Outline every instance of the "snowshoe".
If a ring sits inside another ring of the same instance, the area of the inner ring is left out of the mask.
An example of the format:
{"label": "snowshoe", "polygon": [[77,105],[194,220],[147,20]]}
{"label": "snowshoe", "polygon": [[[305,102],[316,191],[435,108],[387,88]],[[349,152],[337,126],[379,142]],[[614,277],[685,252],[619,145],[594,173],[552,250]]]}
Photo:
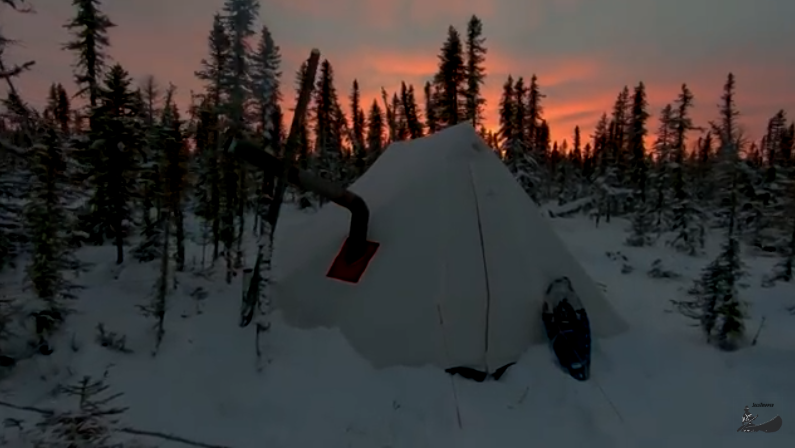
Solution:
{"label": "snowshoe", "polygon": [[542,312],[542,318],[547,335],[550,340],[551,346],[561,366],[568,371],[569,375],[580,381],[588,380],[590,373],[591,343],[590,327],[587,315],[568,278],[563,277],[552,282],[547,290]]}

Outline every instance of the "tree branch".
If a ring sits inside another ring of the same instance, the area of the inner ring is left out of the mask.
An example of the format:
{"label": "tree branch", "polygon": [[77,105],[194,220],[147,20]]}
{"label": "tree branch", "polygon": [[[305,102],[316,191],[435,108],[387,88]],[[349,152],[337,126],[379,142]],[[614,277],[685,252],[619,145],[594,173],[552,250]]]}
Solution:
{"label": "tree branch", "polygon": [[27,158],[24,149],[21,148],[4,139],[0,139],[0,150],[17,157],[23,160],[27,160]]}
{"label": "tree branch", "polygon": [[43,415],[47,415],[47,416],[55,414],[55,412],[51,410],[45,409],[29,406],[21,406],[6,402],[0,400],[0,406],[2,406],[10,408],[24,411],[33,412]]}
{"label": "tree branch", "polygon": [[135,435],[148,436],[181,443],[188,445],[204,448],[230,448],[227,446],[221,445],[207,444],[202,442],[194,441],[181,437],[169,434],[159,432],[139,430],[132,428],[122,428],[115,431]]}
{"label": "tree branch", "polygon": [[15,77],[19,75],[23,72],[30,69],[35,63],[35,61],[28,61],[20,65],[16,65],[8,69],[0,70],[0,78],[7,79]]}

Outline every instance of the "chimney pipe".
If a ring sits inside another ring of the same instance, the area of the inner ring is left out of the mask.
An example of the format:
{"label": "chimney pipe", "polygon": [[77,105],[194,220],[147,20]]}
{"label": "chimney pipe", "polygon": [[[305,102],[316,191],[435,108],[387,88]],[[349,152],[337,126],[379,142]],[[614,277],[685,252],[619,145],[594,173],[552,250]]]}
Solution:
{"label": "chimney pipe", "polygon": [[364,256],[367,248],[367,238],[370,214],[366,203],[362,198],[336,183],[325,180],[291,165],[287,166],[285,162],[270,154],[250,141],[232,140],[229,150],[239,158],[264,171],[266,176],[271,177],[281,174],[286,167],[287,171],[287,182],[301,188],[315,193],[349,210],[351,214],[349,233],[346,245],[346,262],[352,263]]}

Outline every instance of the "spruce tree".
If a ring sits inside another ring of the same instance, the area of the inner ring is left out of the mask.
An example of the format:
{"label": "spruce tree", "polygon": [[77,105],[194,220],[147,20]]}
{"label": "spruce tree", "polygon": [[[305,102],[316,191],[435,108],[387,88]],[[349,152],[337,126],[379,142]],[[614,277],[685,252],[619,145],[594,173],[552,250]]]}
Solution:
{"label": "spruce tree", "polygon": [[368,125],[367,134],[367,145],[370,163],[384,150],[384,134],[385,126],[383,114],[378,104],[377,100],[374,100],[370,108],[367,121]]}
{"label": "spruce tree", "polygon": [[256,50],[253,54],[251,72],[253,102],[256,113],[258,127],[266,146],[273,146],[273,141],[278,139],[278,124],[274,122],[275,111],[281,99],[280,84],[281,70],[281,57],[280,48],[275,43],[268,27],[263,25],[260,34],[260,39]]}
{"label": "spruce tree", "polygon": [[354,142],[353,135],[341,102],[337,99],[335,103],[333,118],[334,133],[339,136],[341,149],[340,162],[341,160],[339,177],[342,183],[347,186],[354,182],[357,178],[355,166],[355,158],[352,157],[353,151],[353,147],[346,144]]}
{"label": "spruce tree", "polygon": [[[384,110],[387,128],[387,138],[386,143],[389,144],[397,140],[398,125],[397,121],[396,112],[390,104],[386,90],[382,86],[381,90],[381,94]],[[439,101],[434,98],[434,105]]]}
{"label": "spruce tree", "polygon": [[66,90],[59,82],[56,86],[57,99],[56,97],[55,107],[53,111],[54,117],[60,127],[60,130],[63,135],[68,135],[70,132],[71,118],[72,112],[70,98]]}
{"label": "spruce tree", "polygon": [[516,157],[511,148],[515,146],[514,142],[517,138],[521,138],[521,130],[515,128],[516,104],[516,97],[514,91],[514,83],[513,78],[510,74],[503,86],[503,91],[501,97],[499,111],[499,140],[500,144],[499,149],[502,154],[504,162],[514,174],[516,170]]}
{"label": "spruce tree", "polygon": [[646,126],[648,118],[651,116],[647,111],[648,103],[646,97],[645,86],[641,81],[634,89],[631,104],[631,113],[629,118],[628,137],[628,147],[631,185],[635,188],[637,201],[641,203],[645,203],[647,194],[648,172],[648,167],[646,155],[645,139],[648,134]]}
{"label": "spruce tree", "polygon": [[[743,225],[748,222],[753,222],[754,216],[758,213],[749,201],[754,201],[754,169],[745,169],[750,167],[748,161],[744,161],[741,156],[745,140],[738,123],[739,112],[735,104],[736,88],[736,80],[731,72],[727,77],[719,105],[719,119],[711,124],[714,133],[718,138],[718,145],[714,170],[710,180],[712,195],[715,200],[714,207],[718,225],[725,228],[729,226],[731,204],[736,204],[736,219],[734,223],[738,237],[746,230]],[[729,181],[737,184],[738,194],[733,197],[725,187]]]}
{"label": "spruce tree", "polygon": [[101,154],[99,169],[94,173],[93,180],[92,214],[90,218],[90,231],[95,241],[101,243],[107,235],[113,239],[116,250],[116,263],[121,264],[124,260],[124,243],[133,219],[131,206],[135,194],[136,164],[136,147],[140,142],[137,103],[131,88],[131,80],[128,73],[117,63],[108,71],[98,97],[98,106],[92,117],[97,126],[94,132],[96,139],[94,144],[100,148]]}
{"label": "spruce tree", "polygon": [[354,79],[350,96],[353,139],[353,145],[358,157],[363,157],[362,151],[366,150],[365,135],[365,116],[361,104],[361,93],[359,87],[358,81]]}
{"label": "spruce tree", "polygon": [[514,173],[523,168],[522,161],[527,153],[528,149],[526,140],[523,138],[524,132],[528,127],[528,120],[526,107],[529,92],[523,78],[519,77],[516,81],[513,88],[514,101],[513,116],[513,127],[516,131],[515,138],[509,143],[508,150],[512,155],[511,160],[514,160],[516,165],[512,170]]}
{"label": "spruce tree", "polygon": [[223,7],[223,16],[226,32],[229,39],[229,55],[225,73],[225,86],[227,90],[229,103],[227,110],[234,132],[239,132],[243,130],[248,105],[251,99],[252,51],[249,45],[249,39],[256,35],[254,27],[259,14],[259,2],[255,0],[225,0]]}
{"label": "spruce tree", "polygon": [[395,141],[403,141],[408,140],[410,135],[409,132],[408,123],[405,108],[400,98],[396,92],[392,97],[390,109],[392,110],[395,124]]}
{"label": "spruce tree", "polygon": [[542,164],[545,156],[547,140],[543,135],[539,135],[541,126],[543,119],[543,107],[541,103],[545,95],[540,92],[537,76],[534,74],[531,78],[530,84],[528,88],[525,118],[526,116],[527,125],[523,132],[527,147],[536,161]]}
{"label": "spruce tree", "polygon": [[611,158],[615,164],[617,185],[613,186],[618,187],[624,184],[627,170],[629,157],[626,151],[627,144],[627,140],[626,136],[631,117],[627,113],[631,108],[629,90],[626,85],[618,96],[614,104],[611,120],[614,124],[614,131],[610,142],[610,146],[613,153]]}
{"label": "spruce tree", "polygon": [[[162,154],[163,150],[158,120],[160,112],[160,94],[159,89],[155,84],[154,78],[150,78],[144,87],[144,106],[142,112],[144,143],[139,150],[141,157],[138,176],[138,196],[142,221],[140,228],[140,242],[132,251],[133,257],[140,262],[148,262],[159,258],[162,245],[162,228],[161,219],[165,207],[163,193],[163,173]],[[151,215],[154,208],[154,216]]]}
{"label": "spruce tree", "polygon": [[598,225],[602,217],[606,217],[606,222],[610,222],[616,203],[618,176],[618,167],[614,158],[616,154],[615,146],[617,141],[615,137],[617,124],[613,121],[608,120],[608,115],[604,113],[597,124],[593,138],[593,152],[594,162],[593,187],[596,200],[596,224]]}
{"label": "spruce tree", "polygon": [[43,139],[40,144],[33,146],[30,160],[32,173],[27,202],[24,212],[25,219],[32,251],[31,258],[26,270],[28,279],[37,297],[44,301],[44,307],[53,316],[62,316],[68,305],[65,301],[76,298],[73,293],[76,287],[67,277],[66,272],[77,268],[78,264],[71,251],[68,240],[73,220],[65,206],[65,202],[62,193],[68,182],[65,172],[67,166],[63,149],[63,141],[54,124],[47,124],[43,131]]}
{"label": "spruce tree", "polygon": [[[256,117],[256,130],[259,135],[258,141],[264,146],[274,152],[277,156],[281,157],[282,129],[282,116],[279,103],[282,97],[280,89],[281,79],[281,55],[280,48],[276,45],[268,27],[263,25],[260,32],[259,42],[252,56],[251,67],[251,88],[254,112]],[[255,171],[250,178],[254,185],[252,190],[254,194],[252,201],[255,208],[253,230],[256,236],[258,227],[261,233],[265,231],[265,223],[262,219],[270,201],[267,199],[273,195],[275,186],[272,178],[267,178],[262,171]]]}
{"label": "spruce tree", "polygon": [[682,313],[699,321],[708,341],[716,343],[721,349],[728,350],[737,348],[744,334],[745,303],[739,298],[738,282],[745,274],[741,257],[738,230],[739,213],[742,208],[741,197],[743,162],[739,156],[742,139],[736,121],[738,114],[734,102],[734,76],[729,74],[724,90],[719,108],[720,120],[712,124],[713,130],[720,138],[720,145],[718,156],[718,166],[713,181],[715,185],[723,185],[723,190],[720,196],[721,218],[725,221],[726,234],[720,253],[714,261],[704,269],[702,276],[690,291],[694,297],[691,301],[675,302]]}
{"label": "spruce tree", "polygon": [[428,134],[433,134],[439,130],[439,124],[437,114],[437,106],[435,102],[436,94],[430,82],[426,82],[424,87],[425,109],[426,129],[427,127]]}
{"label": "spruce tree", "polygon": [[654,242],[651,234],[653,227],[652,207],[647,203],[649,184],[649,161],[646,153],[645,138],[648,133],[646,126],[647,121],[650,116],[646,109],[648,105],[644,84],[640,82],[634,89],[632,96],[627,138],[629,162],[629,177],[631,185],[634,190],[634,211],[631,217],[631,223],[630,234],[627,239],[626,244],[633,246],[645,246],[650,245]]}
{"label": "spruce tree", "polygon": [[484,45],[483,28],[482,22],[477,16],[473,15],[468,22],[466,42],[466,60],[465,75],[466,79],[465,100],[465,107],[466,119],[471,122],[475,129],[479,129],[483,122],[483,115],[486,102],[485,98],[481,95],[481,88],[485,81],[486,73],[484,65],[487,51]]}
{"label": "spruce tree", "polygon": [[423,126],[419,116],[413,86],[408,86],[403,82],[401,86],[401,108],[405,122],[405,128],[409,138],[416,139],[423,136]]}
{"label": "spruce tree", "polygon": [[713,155],[713,133],[709,130],[705,136],[699,139],[696,150],[695,170],[696,194],[700,203],[708,203],[711,199],[709,189],[709,178],[711,178],[714,159]]}
{"label": "spruce tree", "polygon": [[750,172],[746,173],[746,195],[751,212],[746,214],[748,218],[745,222],[752,245],[763,250],[775,247],[777,238],[773,230],[778,224],[787,220],[785,212],[787,205],[783,199],[788,197],[788,184],[792,182],[789,171],[782,156],[784,152],[782,143],[786,142],[787,124],[786,112],[781,110],[768,120],[767,131],[760,144],[758,162],[754,164],[753,174]]}
{"label": "spruce tree", "polygon": [[460,98],[464,92],[464,85],[466,77],[462,43],[459,32],[451,25],[448,29],[447,39],[443,45],[439,57],[439,69],[434,78],[434,83],[439,89],[437,101],[439,123],[444,127],[455,125],[464,120],[463,110]]}
{"label": "spruce tree", "polygon": [[716,157],[716,167],[709,190],[713,193],[720,209],[729,206],[729,198],[724,188],[720,188],[719,179],[733,176],[732,172],[740,155],[740,149],[738,145],[740,137],[738,130],[737,118],[739,113],[736,107],[735,98],[736,83],[734,75],[730,73],[727,77],[719,105],[719,121],[710,123],[713,131],[719,142]]}
{"label": "spruce tree", "polygon": [[[225,27],[229,37],[230,47],[228,64],[224,79],[228,100],[225,111],[230,123],[231,136],[241,138],[250,130],[246,119],[250,115],[253,96],[252,73],[252,50],[249,44],[250,39],[256,35],[255,25],[259,12],[259,2],[255,0],[225,0],[223,8]],[[227,264],[227,281],[231,282],[232,270],[241,268],[243,264],[242,238],[244,234],[246,212],[250,205],[251,191],[248,167],[229,154],[223,153],[222,170],[225,200],[222,204],[223,225],[227,227],[224,231],[227,236],[224,246]],[[234,257],[229,253],[234,251]]]}
{"label": "spruce tree", "polygon": [[685,170],[687,133],[695,129],[690,116],[690,110],[693,105],[693,96],[687,85],[683,84],[679,95],[676,101],[676,107],[671,124],[673,135],[673,162],[669,170],[672,183],[669,187],[673,196],[673,203],[671,207],[671,217],[670,230],[674,232],[675,236],[670,242],[674,247],[691,255],[696,255],[704,246],[704,239],[705,229],[703,223],[704,215],[693,200],[692,191],[686,183],[686,175]]}
{"label": "spruce tree", "polygon": [[[320,66],[320,71],[314,92],[313,111],[314,119],[315,153],[320,171],[332,181],[343,181],[343,142],[338,123],[338,114],[339,102],[336,88],[334,84],[334,69],[328,60],[323,60]],[[322,202],[323,198],[317,198]]]}
{"label": "spruce tree", "polygon": [[183,123],[174,100],[175,88],[172,84],[167,94],[160,126],[164,151],[164,189],[163,194],[168,212],[167,214],[173,221],[176,252],[175,267],[176,271],[183,271],[185,263],[185,200],[188,182],[188,166],[189,154],[182,127]]}
{"label": "spruce tree", "polygon": [[[155,234],[159,234],[159,230],[155,230],[156,226],[152,220],[151,212],[154,207],[158,216],[162,211],[162,197],[158,194],[160,190],[158,185],[161,180],[157,162],[157,153],[160,148],[157,141],[156,118],[159,113],[160,108],[161,92],[156,80],[153,76],[148,76],[145,80],[142,89],[142,97],[144,104],[142,109],[143,129],[145,143],[140,151],[142,160],[140,165],[141,171],[139,178],[140,184],[140,203],[145,239]],[[136,258],[142,261],[146,261],[147,256],[144,252],[136,251]]]}
{"label": "spruce tree", "polygon": [[653,195],[652,202],[649,206],[655,218],[654,223],[656,229],[662,230],[666,229],[666,219],[670,201],[671,171],[675,146],[673,130],[674,110],[672,105],[668,104],[662,109],[659,119],[659,126],[654,148],[655,159],[654,170],[650,177],[653,188]]}
{"label": "spruce tree", "polygon": [[708,343],[714,343],[723,350],[732,350],[737,349],[744,335],[744,319],[747,315],[745,310],[746,304],[739,297],[739,281],[745,274],[740,252],[740,243],[736,235],[737,201],[738,192],[737,176],[738,172],[726,167],[729,177],[727,187],[729,199],[728,211],[728,227],[721,251],[715,260],[704,269],[702,275],[694,284],[689,293],[694,296],[691,300],[674,302],[683,314],[698,321],[706,337]]}
{"label": "spruce tree", "polygon": [[110,44],[108,35],[109,29],[116,26],[101,10],[101,0],[72,0],[72,4],[76,10],[76,16],[69,20],[65,26],[72,34],[75,39],[63,45],[66,50],[75,52],[77,56],[75,80],[80,89],[77,93],[88,97],[90,107],[95,108],[98,103],[99,91],[107,57],[106,51]]}
{"label": "spruce tree", "polygon": [[220,118],[225,102],[224,93],[226,89],[225,71],[230,59],[230,42],[221,15],[217,14],[213,16],[213,23],[208,39],[209,56],[201,61],[202,68],[195,72],[195,76],[205,83],[205,93],[201,105],[199,118],[203,134],[201,140],[197,140],[197,150],[200,154],[199,209],[197,214],[210,224],[213,243],[213,261],[218,260],[220,253],[222,222],[222,199],[223,193],[221,171],[221,123]]}
{"label": "spruce tree", "polygon": [[[6,109],[0,124],[0,135],[3,139],[3,148],[20,156],[8,157],[5,152],[0,153],[4,157],[0,157],[0,269],[10,266],[14,268],[16,259],[22,252],[27,242],[22,206],[26,202],[25,193],[30,182],[31,170],[29,164],[23,155],[29,146],[35,143],[28,137],[23,124],[29,116],[29,109],[20,102],[17,96],[11,93],[8,99],[2,103]],[[0,51],[4,44],[0,40]]]}
{"label": "spruce tree", "polygon": [[579,126],[575,126],[574,132],[573,145],[571,154],[571,158],[574,164],[575,169],[577,169],[582,175],[582,169],[584,160],[584,156],[582,147],[581,132]]}
{"label": "spruce tree", "polygon": [[70,132],[71,108],[68,95],[62,85],[57,83],[52,83],[48,91],[47,102],[43,112],[43,118],[51,123],[57,125],[59,132],[64,136],[68,136]]}

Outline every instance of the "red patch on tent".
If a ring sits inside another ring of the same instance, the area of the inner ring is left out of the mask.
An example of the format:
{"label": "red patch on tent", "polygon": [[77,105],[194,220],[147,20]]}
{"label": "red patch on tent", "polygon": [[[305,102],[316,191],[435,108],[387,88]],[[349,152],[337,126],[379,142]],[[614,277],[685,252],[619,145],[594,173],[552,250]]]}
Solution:
{"label": "red patch on tent", "polygon": [[346,262],[346,255],[348,248],[348,241],[346,240],[333,262],[327,274],[327,277],[351,283],[358,283],[361,277],[367,268],[370,261],[381,244],[376,242],[368,241],[364,255],[352,263]]}

